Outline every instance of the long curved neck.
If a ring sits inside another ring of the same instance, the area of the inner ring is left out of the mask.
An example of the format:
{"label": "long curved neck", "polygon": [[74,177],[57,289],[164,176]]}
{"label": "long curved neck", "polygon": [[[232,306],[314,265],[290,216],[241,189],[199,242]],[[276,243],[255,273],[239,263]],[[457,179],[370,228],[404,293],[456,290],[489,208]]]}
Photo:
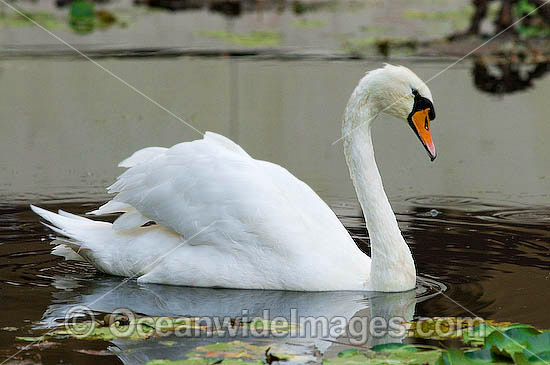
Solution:
{"label": "long curved neck", "polygon": [[409,248],[405,242],[399,229],[396,218],[384,190],[380,174],[375,159],[371,135],[372,121],[379,112],[367,104],[360,101],[368,99],[354,91],[346,110],[343,127],[344,143],[344,150],[351,177],[364,214],[371,244],[371,272],[368,285],[368,290],[381,291],[404,291],[414,288],[416,283],[416,276],[414,262]]}

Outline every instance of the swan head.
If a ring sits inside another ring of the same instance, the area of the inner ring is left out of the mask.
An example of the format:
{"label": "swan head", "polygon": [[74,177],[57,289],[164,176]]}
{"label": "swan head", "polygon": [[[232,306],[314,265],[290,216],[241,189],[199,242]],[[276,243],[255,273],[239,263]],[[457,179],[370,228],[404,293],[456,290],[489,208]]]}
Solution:
{"label": "swan head", "polygon": [[[436,159],[436,152],[432,137],[430,124],[435,118],[435,111],[431,92],[424,82],[414,73],[406,67],[386,64],[384,67],[368,72],[360,82],[354,93],[358,97],[360,105],[365,105],[375,115],[384,112],[407,122],[421,142],[432,161]],[[370,117],[369,122],[374,119]]]}

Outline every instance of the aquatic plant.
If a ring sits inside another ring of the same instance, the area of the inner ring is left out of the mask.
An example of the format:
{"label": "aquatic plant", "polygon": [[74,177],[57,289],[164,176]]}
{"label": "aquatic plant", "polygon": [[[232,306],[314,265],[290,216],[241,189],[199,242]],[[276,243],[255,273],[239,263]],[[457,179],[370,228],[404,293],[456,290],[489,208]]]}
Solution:
{"label": "aquatic plant", "polygon": [[[407,323],[406,337],[410,343],[392,343],[382,344],[369,348],[358,345],[340,352],[336,356],[322,359],[324,364],[370,364],[374,365],[391,363],[408,364],[479,364],[483,363],[500,364],[541,364],[550,359],[550,331],[542,331],[528,325],[478,319],[467,321],[452,317],[428,318]],[[69,338],[84,340],[102,340],[151,341],[157,337],[159,344],[170,347],[179,345],[176,341],[171,341],[164,336],[174,331],[192,330],[207,333],[217,333],[224,337],[223,333],[226,329],[215,329],[203,324],[199,318],[187,317],[140,317],[129,320],[124,317],[107,314],[102,322],[98,320],[77,322],[53,330],[36,337],[16,337],[20,341],[38,342],[57,341]],[[149,361],[148,365],[184,365],[221,363],[225,364],[244,363],[269,363],[291,360],[293,362],[306,362],[311,360],[311,356],[299,354],[277,343],[269,343],[269,335],[265,340],[258,343],[235,340],[198,346],[186,353],[183,359],[175,361],[160,359]],[[298,328],[297,324],[288,323],[282,324],[267,320],[258,320],[242,322],[236,317],[229,327],[286,335]],[[431,341],[437,345],[420,344]]]}

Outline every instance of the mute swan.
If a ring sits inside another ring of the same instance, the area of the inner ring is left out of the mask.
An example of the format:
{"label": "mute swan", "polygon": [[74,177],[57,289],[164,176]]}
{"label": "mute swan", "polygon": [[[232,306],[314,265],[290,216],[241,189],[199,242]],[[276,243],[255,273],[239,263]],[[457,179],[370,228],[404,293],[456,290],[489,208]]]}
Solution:
{"label": "mute swan", "polygon": [[[409,248],[403,238],[385,192],[375,160],[371,136],[371,122],[382,111],[407,121],[433,160],[436,156],[430,130],[430,121],[436,118],[430,90],[413,72],[402,66],[387,66],[366,73],[352,93],[344,114],[343,127],[344,151],[352,180],[364,213],[372,247],[372,259],[361,252],[334,213],[311,188],[280,166],[272,163],[253,159],[237,144],[218,134],[207,132],[203,139],[178,144],[170,148],[150,147],[138,151],[118,165],[127,169],[108,190],[117,196],[90,214],[99,215],[116,212],[123,213],[113,224],[92,220],[61,211],[57,214],[31,205],[33,211],[51,223],[50,228],[65,238],[58,238],[53,253],[71,259],[88,261],[100,271],[117,276],[137,277],[138,282],[207,287],[292,290],[303,291],[360,290],[392,292],[409,290],[415,287],[416,275],[414,262]],[[157,224],[142,226],[151,221]]]}

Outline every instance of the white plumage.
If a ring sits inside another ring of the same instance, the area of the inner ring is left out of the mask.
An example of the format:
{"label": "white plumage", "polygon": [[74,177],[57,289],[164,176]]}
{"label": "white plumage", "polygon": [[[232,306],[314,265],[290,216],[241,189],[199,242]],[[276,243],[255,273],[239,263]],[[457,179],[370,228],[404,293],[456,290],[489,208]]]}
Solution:
{"label": "white plumage", "polygon": [[[139,275],[138,281],[193,286],[270,289],[311,290],[366,289],[370,260],[366,255],[362,254],[331,209],[304,183],[278,165],[253,159],[237,145],[223,136],[207,132],[202,140],[178,144],[169,149],[141,150],[120,164],[130,167],[108,190],[118,194],[113,200],[91,213],[98,215],[115,212],[124,212],[113,224],[98,222],[75,216],[61,216],[33,207],[34,211],[59,228],[52,227],[57,233],[71,238],[80,248],[80,254],[103,272],[123,276]],[[139,227],[147,221],[155,221],[157,225]]]}
{"label": "white plumage", "polygon": [[[150,147],[138,151],[119,165],[128,168],[108,190],[117,195],[106,204],[90,213],[96,215],[118,212],[123,213],[113,224],[90,220],[61,211],[57,214],[32,206],[34,211],[52,224],[51,228],[65,238],[53,251],[70,259],[84,259],[103,272],[120,276],[137,277],[140,282],[209,287],[321,291],[330,290],[374,290],[395,291],[412,289],[415,281],[414,264],[407,246],[402,238],[381,184],[372,149],[369,120],[358,128],[359,132],[345,137],[345,150],[352,177],[367,219],[373,248],[398,261],[395,265],[385,259],[378,259],[379,272],[375,273],[376,280],[371,281],[371,259],[360,251],[334,213],[312,189],[279,165],[254,159],[235,143],[219,134],[207,132],[203,139],[178,144],[170,148]],[[368,117],[377,115],[376,106],[361,102],[369,99],[366,87],[382,92],[370,98],[379,104],[382,96],[392,97],[403,92],[401,83],[421,82],[408,68],[389,66],[374,73],[376,85],[369,85],[369,74],[362,80],[348,103],[344,134]],[[383,69],[387,74],[389,92],[378,84]],[[401,108],[410,110],[410,98],[406,97]],[[392,85],[394,78],[403,82]],[[156,224],[143,226],[148,221]]]}

